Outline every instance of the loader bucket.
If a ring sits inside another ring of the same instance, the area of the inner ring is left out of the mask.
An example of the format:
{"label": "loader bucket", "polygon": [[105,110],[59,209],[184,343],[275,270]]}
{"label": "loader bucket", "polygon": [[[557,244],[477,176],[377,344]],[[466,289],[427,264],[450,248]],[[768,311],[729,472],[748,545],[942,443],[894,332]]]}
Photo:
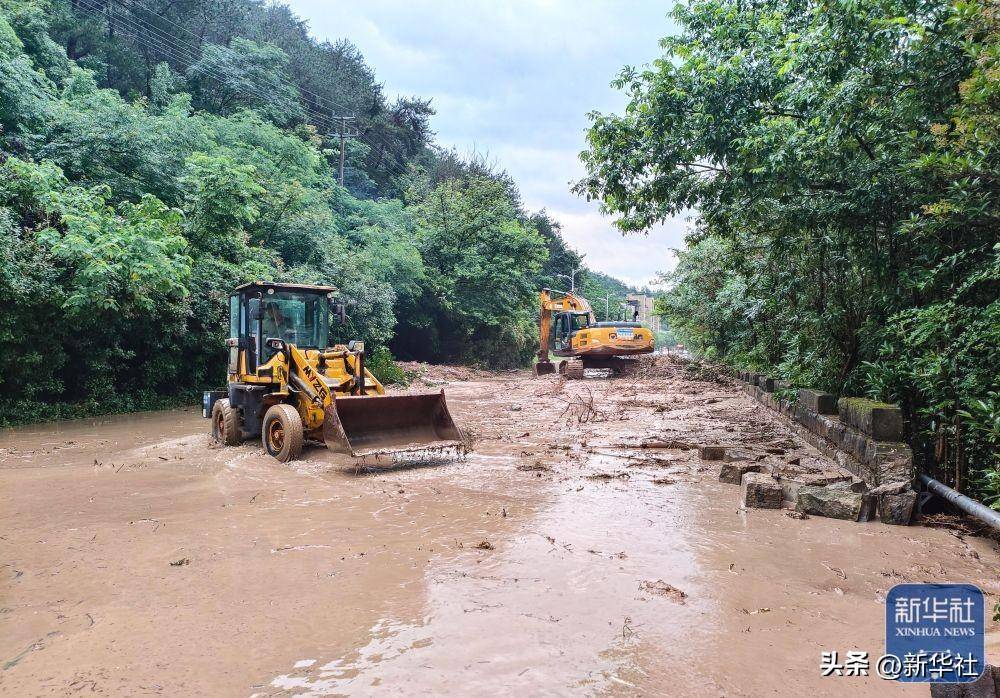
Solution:
{"label": "loader bucket", "polygon": [[323,435],[328,448],[355,456],[375,455],[455,448],[464,453],[469,447],[450,415],[443,390],[439,393],[369,396],[336,396],[325,412]]}

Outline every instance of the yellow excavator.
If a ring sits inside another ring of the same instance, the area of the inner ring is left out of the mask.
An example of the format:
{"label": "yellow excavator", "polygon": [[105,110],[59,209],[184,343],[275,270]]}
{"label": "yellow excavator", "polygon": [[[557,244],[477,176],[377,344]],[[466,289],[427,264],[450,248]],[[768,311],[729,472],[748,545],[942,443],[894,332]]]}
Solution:
{"label": "yellow excavator", "polygon": [[[587,299],[572,293],[543,289],[540,293],[540,345],[534,372],[538,376],[559,372],[568,378],[583,378],[585,368],[610,369],[616,375],[626,374],[635,369],[636,360],[622,357],[651,353],[655,350],[652,332],[637,322],[598,322]],[[565,359],[557,364],[551,360],[550,354]]]}
{"label": "yellow excavator", "polygon": [[226,390],[205,391],[203,398],[203,416],[211,418],[213,438],[226,445],[235,445],[244,439],[261,438],[266,452],[284,463],[299,457],[305,438],[324,442],[329,449],[355,456],[408,453],[450,449],[467,452],[469,442],[455,424],[446,405],[444,392],[387,396],[382,385],[365,366],[365,346],[359,341],[329,346],[330,321],[345,323],[347,305],[332,287],[257,281],[238,286],[229,298],[228,378]]}

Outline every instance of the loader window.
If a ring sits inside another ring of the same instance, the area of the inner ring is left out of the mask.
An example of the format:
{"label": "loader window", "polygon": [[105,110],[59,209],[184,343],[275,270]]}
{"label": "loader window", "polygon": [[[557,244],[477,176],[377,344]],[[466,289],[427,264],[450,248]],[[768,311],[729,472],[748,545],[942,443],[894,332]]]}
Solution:
{"label": "loader window", "polygon": [[[325,348],[328,342],[328,305],[325,295],[313,293],[282,292],[264,295],[261,301],[263,316],[263,339],[277,338],[301,348]],[[265,362],[273,352],[264,345],[262,349]],[[251,332],[255,334],[255,328],[251,328]]]}

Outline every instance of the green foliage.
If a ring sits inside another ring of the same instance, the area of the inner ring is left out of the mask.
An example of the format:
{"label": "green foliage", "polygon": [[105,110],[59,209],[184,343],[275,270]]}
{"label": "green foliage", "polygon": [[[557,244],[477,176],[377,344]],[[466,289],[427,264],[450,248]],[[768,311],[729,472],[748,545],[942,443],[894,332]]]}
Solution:
{"label": "green foliage", "polygon": [[238,37],[228,46],[209,44],[205,46],[201,58],[188,69],[187,76],[195,98],[195,105],[216,114],[229,115],[244,109],[251,109],[279,125],[289,125],[301,120],[304,116],[297,89],[289,82],[288,69],[289,60],[286,53],[272,44],[260,44]]}
{"label": "green foliage", "polygon": [[[406,382],[390,353],[428,361],[453,360],[509,367],[525,365],[537,344],[537,289],[580,261],[548,214],[524,212],[515,182],[480,157],[464,158],[431,145],[430,101],[412,97],[389,102],[362,55],[349,42],[317,43],[288,8],[243,0],[169,3],[155,8],[144,2],[107,3],[99,16],[68,0],[4,0],[0,5],[0,295],[5,305],[0,321],[0,423],[168,406],[225,381],[227,298],[232,287],[257,278],[333,285],[351,302],[348,322],[332,331],[332,341],[364,340],[370,348],[369,366],[385,383]],[[364,136],[348,143],[345,188],[336,183],[340,155],[323,118],[333,101],[354,111]],[[189,43],[188,61],[165,40]],[[206,39],[193,44],[189,32]]]}
{"label": "green foliage", "polygon": [[413,318],[402,318],[403,325],[431,332],[427,338],[445,358],[501,367],[523,366],[537,345],[534,315],[537,303],[537,279],[547,255],[545,240],[537,231],[520,220],[503,181],[476,174],[462,181],[450,180],[431,188],[411,191],[409,195],[415,203],[416,239],[424,261],[428,292],[419,312]]}
{"label": "green foliage", "polygon": [[1000,249],[996,244],[998,151],[998,15],[989,3],[936,1],[915,4],[901,1],[806,5],[788,0],[737,3],[726,0],[690,0],[673,12],[682,31],[663,41],[665,56],[646,71],[624,70],[616,83],[630,99],[623,115],[594,114],[584,159],[589,173],[576,190],[599,200],[624,231],[638,231],[693,207],[699,216],[660,305],[681,339],[705,355],[782,376],[797,384],[902,403],[910,421],[912,442],[923,467],[970,492],[995,499],[999,450],[993,435],[994,396],[1000,388],[997,358]]}
{"label": "green foliage", "polygon": [[380,345],[366,357],[365,367],[384,385],[396,385],[407,386],[412,378],[396,364],[388,348]]}

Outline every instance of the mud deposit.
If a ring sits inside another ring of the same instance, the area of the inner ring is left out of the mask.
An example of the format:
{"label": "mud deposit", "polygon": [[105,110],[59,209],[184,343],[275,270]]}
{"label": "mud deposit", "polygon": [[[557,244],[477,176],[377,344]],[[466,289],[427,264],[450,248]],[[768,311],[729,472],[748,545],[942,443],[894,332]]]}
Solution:
{"label": "mud deposit", "polygon": [[[208,441],[208,424],[195,409],[0,431],[0,692],[9,695],[92,694],[118,695],[535,694],[766,695],[928,695],[926,686],[899,687],[873,677],[820,677],[822,650],[883,652],[885,594],[896,582],[977,582],[993,607],[1000,593],[1000,553],[995,543],[941,528],[793,518],[780,510],[739,510],[739,487],[718,483],[718,462],[702,462],[688,444],[719,443],[760,450],[770,459],[823,459],[779,420],[730,386],[686,377],[670,364],[643,378],[567,382],[520,373],[424,373],[412,389],[444,385],[455,420],[476,434],[475,452],[464,459],[360,469],[321,448],[307,448],[303,460],[286,466],[267,457],[257,443],[221,449]],[[989,622],[988,657],[1000,662],[1000,627]],[[677,448],[637,449],[650,439],[676,442]]]}

